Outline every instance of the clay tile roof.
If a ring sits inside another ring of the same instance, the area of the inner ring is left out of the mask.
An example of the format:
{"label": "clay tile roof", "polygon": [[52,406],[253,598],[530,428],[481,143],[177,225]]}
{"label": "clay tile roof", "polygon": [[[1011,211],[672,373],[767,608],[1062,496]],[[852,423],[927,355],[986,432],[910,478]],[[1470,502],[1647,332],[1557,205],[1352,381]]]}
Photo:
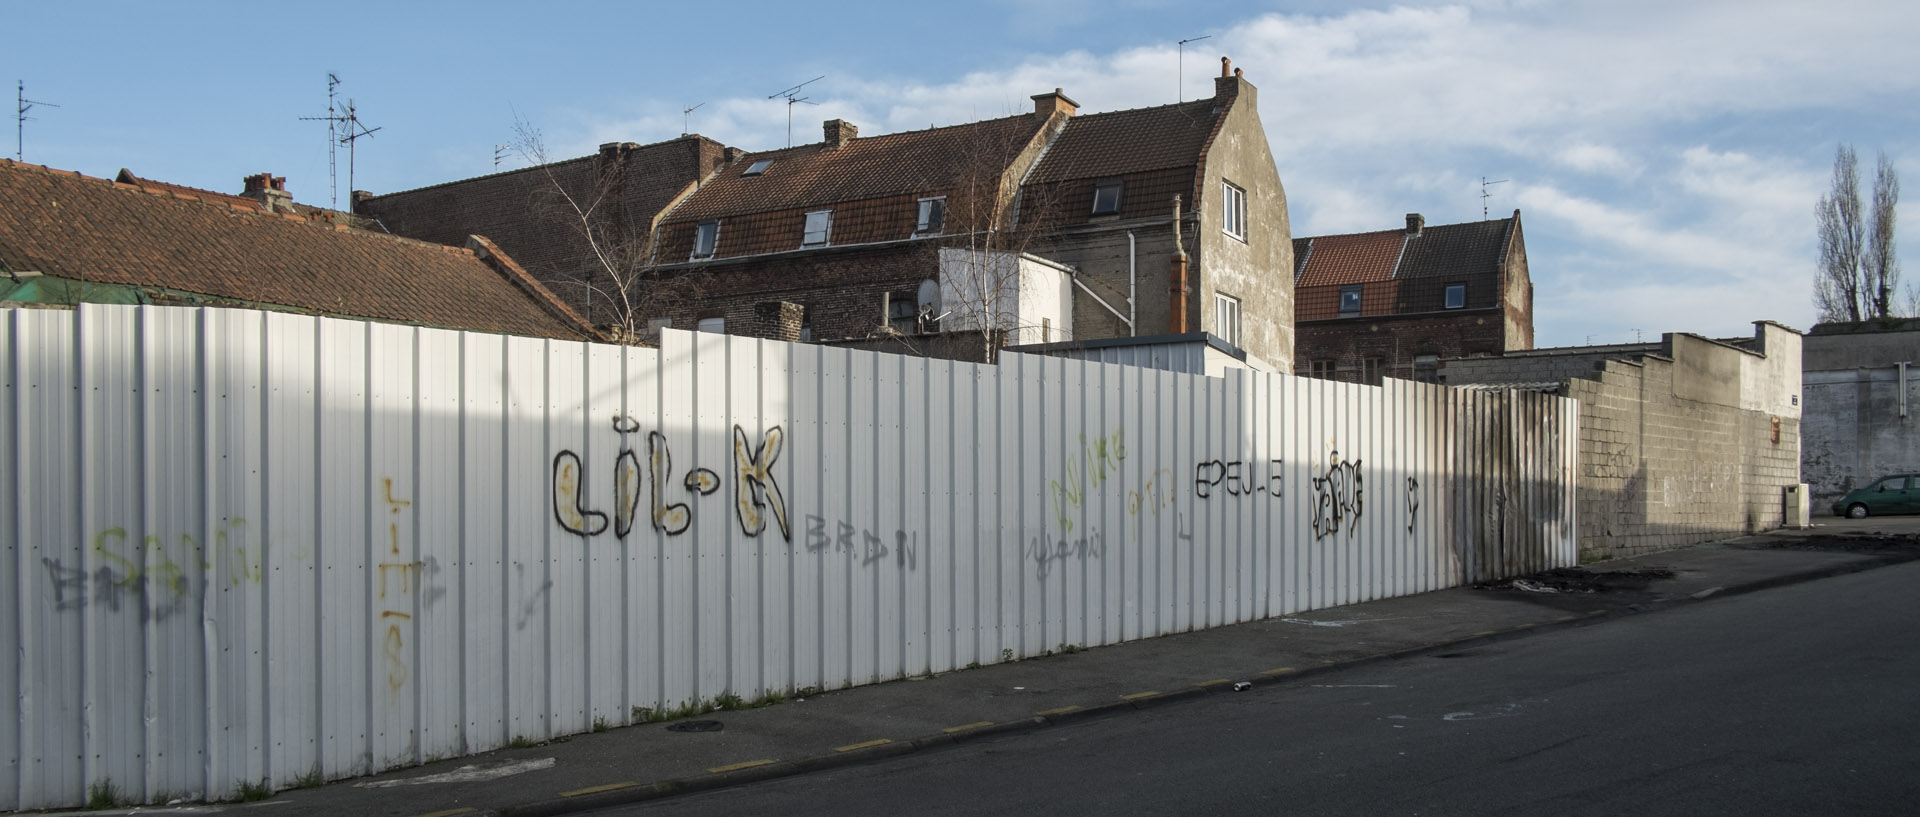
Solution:
{"label": "clay tile roof", "polygon": [[1405,233],[1399,230],[1295,239],[1295,257],[1304,261],[1296,279],[1296,287],[1362,283],[1389,280],[1392,276],[1404,243]]}
{"label": "clay tile roof", "polygon": [[264,209],[259,201],[248,197],[217,192],[138,177],[123,167],[114,182],[132,185],[144,191],[155,193],[162,193],[185,198],[194,198],[206,202],[260,210]]}
{"label": "clay tile roof", "polygon": [[1107,177],[1116,175],[1195,166],[1199,163],[1203,146],[1215,127],[1217,101],[1211,97],[1199,100],[1147,108],[1074,116],[1049,150],[1030,180],[1040,182]]}
{"label": "clay tile roof", "polygon": [[118,285],[339,316],[509,334],[570,339],[592,337],[592,328],[508,262],[495,266],[470,251],[318,223],[299,217],[144,192],[149,189],[0,159],[0,264],[14,271],[32,271],[68,280]]}
{"label": "clay tile roof", "polygon": [[1409,240],[1403,229],[1294,239],[1295,257],[1300,266],[1296,276],[1296,287],[1334,285],[1420,278],[1458,279],[1497,272],[1503,259],[1513,218],[1446,225],[1427,225],[1420,235]]}
{"label": "clay tile roof", "polygon": [[[748,155],[728,166],[673,212],[672,221],[681,222],[826,205],[898,195],[949,189],[954,186],[983,145],[1017,145],[1031,138],[1046,121],[1041,117],[1025,114],[955,126],[856,138],[836,150],[819,143]],[[763,173],[753,176],[742,175],[755,161],[773,160]]]}

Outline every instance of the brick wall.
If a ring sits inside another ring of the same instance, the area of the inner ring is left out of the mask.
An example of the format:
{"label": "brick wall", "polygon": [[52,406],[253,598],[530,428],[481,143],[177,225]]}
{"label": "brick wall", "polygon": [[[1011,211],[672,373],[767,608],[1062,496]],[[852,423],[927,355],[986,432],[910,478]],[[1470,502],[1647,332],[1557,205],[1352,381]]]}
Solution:
{"label": "brick wall", "polygon": [[938,278],[936,243],[920,241],[756,257],[738,262],[718,261],[676,265],[662,273],[684,280],[684,295],[662,305],[650,318],[671,317],[673,328],[694,329],[702,316],[724,315],[730,333],[766,337],[775,335],[758,334],[772,325],[757,311],[770,302],[785,302],[801,310],[816,342],[867,337],[883,326],[883,294],[913,302],[921,281]]}
{"label": "brick wall", "polygon": [[1302,321],[1296,326],[1295,371],[1306,375],[1315,361],[1333,361],[1334,379],[1349,382],[1364,382],[1366,359],[1379,357],[1383,362],[1383,376],[1415,380],[1414,359],[1419,356],[1456,357],[1499,354],[1504,348],[1502,314],[1497,308],[1437,314],[1405,316],[1373,316],[1324,321]]}

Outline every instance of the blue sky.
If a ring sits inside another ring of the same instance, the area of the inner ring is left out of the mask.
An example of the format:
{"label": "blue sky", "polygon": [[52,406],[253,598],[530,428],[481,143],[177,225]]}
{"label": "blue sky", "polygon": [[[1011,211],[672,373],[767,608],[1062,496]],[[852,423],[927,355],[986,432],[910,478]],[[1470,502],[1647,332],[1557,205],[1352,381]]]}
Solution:
{"label": "blue sky", "polygon": [[[845,117],[868,135],[1027,111],[1030,95],[1061,87],[1088,112],[1156,105],[1206,95],[1224,54],[1254,83],[1298,236],[1397,228],[1410,211],[1437,225],[1481,218],[1480,178],[1503,179],[1486,202],[1495,217],[1522,209],[1535,292],[1537,345],[1621,342],[1670,330],[1743,337],[1760,318],[1804,329],[1813,324],[1814,202],[1825,189],[1836,144],[1854,143],[1865,166],[1881,150],[1909,174],[1910,199],[1920,200],[1920,8],[1908,3],[1626,0],[1370,4],[1129,0],[997,0],[972,4],[495,2],[358,4],[7,2],[0,79],[25,81],[27,98],[60,105],[30,110],[23,144],[26,161],[106,177],[125,167],[142,176],[234,193],[251,173],[283,174],[298,201],[329,204],[326,125],[299,119],[326,113],[329,71],[377,135],[361,143],[353,186],[383,193],[493,172],[494,146],[513,141],[516,114],[540,130],[553,157],[583,156],[603,141],[652,142],[679,136],[692,105],[691,130],[752,151],[786,144],[786,105],[767,96],[822,74],[793,113],[794,141],[817,141],[821,120]],[[346,152],[340,152],[340,199],[347,200]],[[1176,41],[1204,35],[1186,46],[1182,83]]]}

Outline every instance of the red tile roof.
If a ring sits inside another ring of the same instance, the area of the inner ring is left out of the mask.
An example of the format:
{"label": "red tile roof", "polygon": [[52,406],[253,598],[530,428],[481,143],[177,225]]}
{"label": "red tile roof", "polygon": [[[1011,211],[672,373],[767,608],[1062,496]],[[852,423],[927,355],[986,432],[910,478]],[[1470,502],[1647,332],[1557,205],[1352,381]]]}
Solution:
{"label": "red tile roof", "polygon": [[1517,223],[1518,213],[1514,218],[1424,227],[1420,235],[1409,240],[1404,230],[1295,238],[1296,287],[1424,278],[1453,278],[1497,272],[1504,261],[1510,232]]}
{"label": "red tile roof", "polygon": [[223,193],[148,179],[141,178],[131,173],[128,169],[122,168],[114,180],[117,184],[128,184],[143,191],[159,195],[169,195],[179,198],[196,199],[211,203],[264,211],[261,202],[249,197]]}
{"label": "red tile roof", "polygon": [[441,246],[325,224],[296,215],[263,213],[256,207],[215,201],[173,186],[119,184],[74,173],[0,160],[0,263],[14,271],[35,271],[64,279],[125,286],[332,315],[509,334],[574,339],[592,337],[592,328],[495,250],[492,264],[471,250]]}
{"label": "red tile roof", "polygon": [[1405,232],[1398,230],[1295,239],[1295,257],[1300,269],[1296,276],[1296,287],[1373,282],[1391,279],[1405,243]]}

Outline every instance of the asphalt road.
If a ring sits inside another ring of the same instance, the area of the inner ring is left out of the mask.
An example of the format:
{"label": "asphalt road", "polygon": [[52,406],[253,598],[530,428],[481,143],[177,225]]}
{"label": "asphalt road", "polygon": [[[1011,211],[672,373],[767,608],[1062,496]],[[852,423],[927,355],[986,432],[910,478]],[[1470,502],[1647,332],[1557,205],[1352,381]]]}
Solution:
{"label": "asphalt road", "polygon": [[1378,663],[1233,695],[1216,695],[1140,713],[1015,735],[875,763],[597,813],[608,815],[831,814],[835,815],[1136,814],[1631,814],[1635,815],[1920,814],[1920,590],[1919,562],[1495,643],[1461,652]]}

